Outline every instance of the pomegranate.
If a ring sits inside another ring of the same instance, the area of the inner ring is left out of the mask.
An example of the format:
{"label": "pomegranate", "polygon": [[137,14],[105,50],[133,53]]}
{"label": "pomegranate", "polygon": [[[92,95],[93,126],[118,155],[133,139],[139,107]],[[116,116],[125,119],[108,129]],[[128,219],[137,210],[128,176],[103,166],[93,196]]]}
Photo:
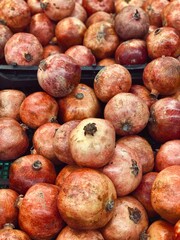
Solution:
{"label": "pomegranate", "polygon": [[34,185],[36,183],[44,182],[46,183],[50,183],[54,184],[55,182],[56,176],[56,172],[54,166],[51,162],[51,161],[44,157],[40,155],[36,154],[31,154],[33,155],[25,155],[17,159],[10,165],[9,174],[9,187],[19,193],[24,195],[30,187]]}
{"label": "pomegranate", "polygon": [[55,97],[63,97],[67,95],[79,84],[81,77],[81,69],[79,65],[77,64],[73,58],[62,53],[58,54],[55,54],[51,55],[45,59],[40,63],[38,68],[37,75],[38,82],[42,89],[52,96]]}
{"label": "pomegranate", "polygon": [[13,118],[18,121],[20,120],[19,111],[20,113],[20,106],[24,99],[25,99],[26,95],[21,90],[11,89],[3,89],[5,90],[0,90],[0,117],[9,117]]}
{"label": "pomegranate", "polygon": [[5,26],[7,25],[1,24],[0,25],[0,60],[4,58],[4,48],[6,43],[9,39],[10,38],[11,38],[13,34],[9,27]]}
{"label": "pomegranate", "polygon": [[3,240],[11,239],[24,240],[31,240],[31,239],[24,231],[17,229],[13,229],[15,228],[13,224],[12,223],[8,223],[4,225],[3,229],[0,229],[0,239]]}
{"label": "pomegranate", "polygon": [[26,127],[22,125],[14,119],[9,117],[1,117],[0,120],[0,157],[1,161],[13,160],[19,157],[24,154],[27,150],[29,146],[29,141],[28,137],[26,133]]}
{"label": "pomegranate", "polygon": [[152,185],[158,173],[156,172],[148,172],[142,176],[142,179],[140,183],[136,189],[132,192],[132,196],[136,198],[142,204],[146,210],[149,217],[149,218],[153,219],[154,218],[158,215],[153,208],[151,202],[151,193]]}
{"label": "pomegranate", "polygon": [[0,3],[0,22],[4,23],[6,25],[14,32],[23,31],[27,27],[30,22],[31,18],[31,14],[29,6],[24,0],[1,0]]}
{"label": "pomegranate", "polygon": [[57,45],[47,44],[49,45],[46,45],[43,49],[43,57],[42,58],[44,59],[53,54],[59,53],[63,53],[64,52],[63,48]]}
{"label": "pomegranate", "polygon": [[75,6],[73,11],[70,16],[72,17],[76,17],[77,18],[83,22],[85,22],[87,19],[87,13],[83,6],[77,2],[75,2]]}
{"label": "pomegranate", "polygon": [[133,38],[138,39],[142,39],[147,34],[149,27],[149,20],[148,15],[142,8],[131,5],[129,5],[125,7],[115,16],[115,29],[119,37],[124,40],[133,39]]}
{"label": "pomegranate", "polygon": [[115,62],[116,64],[115,59],[111,58],[105,58],[101,60],[96,64],[99,66],[108,66],[112,64],[115,64]]}
{"label": "pomegranate", "polygon": [[63,98],[59,98],[58,101],[59,111],[59,115],[62,122],[66,122],[72,120],[81,120],[86,118],[95,117],[99,116],[101,108],[100,107],[100,103],[96,96],[94,91],[93,88],[92,88],[85,84],[81,83],[79,83],[70,94]]}
{"label": "pomegranate", "polygon": [[116,63],[123,65],[133,65],[144,64],[147,62],[148,58],[147,49],[145,40],[137,39],[129,39],[131,40],[124,41],[118,46],[115,52],[115,59]]}
{"label": "pomegranate", "polygon": [[166,168],[159,172],[154,181],[152,186],[151,195],[151,202],[152,206],[157,213],[164,219],[170,223],[175,224],[180,218],[180,200],[179,196],[180,192],[179,186],[180,182],[180,176],[179,174],[180,170],[180,166],[178,165],[174,165]]}
{"label": "pomegranate", "polygon": [[143,10],[145,10],[145,12],[147,12],[149,17],[149,21],[151,25],[156,25],[154,26],[161,27],[162,25],[162,17],[161,15],[163,10],[165,6],[169,4],[169,1],[167,0],[146,0],[142,6]]}
{"label": "pomegranate", "polygon": [[79,169],[80,168],[76,165],[70,165],[68,164],[62,168],[58,174],[56,178],[55,184],[59,187],[62,188],[63,183],[65,182],[67,177],[75,170]]}
{"label": "pomegranate", "polygon": [[75,164],[74,159],[73,159],[70,151],[69,142],[69,136],[71,131],[78,125],[80,121],[78,120],[70,120],[60,126],[55,133],[53,140],[53,149],[54,153],[58,160],[60,160],[60,161],[70,165]]}
{"label": "pomegranate", "polygon": [[17,65],[29,66],[38,65],[42,59],[43,49],[42,45],[39,41],[33,34],[24,32],[18,32],[20,33],[15,33],[6,43],[4,50],[6,63],[8,64]]}
{"label": "pomegranate", "polygon": [[[8,223],[12,223],[16,226],[17,226],[18,214],[18,210],[15,205],[17,197],[18,197],[18,193],[15,191],[11,189],[0,189],[0,211],[1,215],[0,222],[0,229],[3,228],[4,224]],[[1,232],[0,235],[1,236]],[[1,237],[0,238],[1,240]]]}
{"label": "pomegranate", "polygon": [[47,123],[46,123],[37,128],[33,135],[32,141],[34,149],[35,149],[37,153],[43,156],[51,161],[55,164],[60,164],[55,154],[53,147],[53,143],[54,137],[57,131],[61,125],[58,123],[54,122],[54,123],[49,122]]}
{"label": "pomegranate", "polygon": [[43,12],[43,8],[42,10],[40,3],[40,0],[27,0],[27,3],[30,9],[32,15],[34,15],[34,14]]}
{"label": "pomegranate", "polygon": [[115,201],[115,210],[113,216],[109,222],[107,223],[105,227],[101,229],[102,234],[105,240],[115,240],[124,239],[133,240],[137,240],[141,239],[141,236],[148,226],[148,217],[146,212],[142,204],[132,196],[124,196],[126,197],[117,198]]}
{"label": "pomegranate", "polygon": [[174,240],[174,238],[173,225],[169,223],[166,221],[159,219],[161,220],[157,220],[152,223],[151,224],[148,228],[147,231],[147,239],[154,240]]}
{"label": "pomegranate", "polygon": [[148,55],[151,59],[156,59],[162,56],[171,56],[176,58],[177,57],[180,55],[180,38],[179,34],[177,30],[171,27],[160,27],[162,28],[158,28],[150,33],[148,35],[146,39]]}
{"label": "pomegranate", "polygon": [[179,0],[174,0],[176,1],[172,1],[167,5],[163,8],[162,13],[162,22],[163,26],[167,26],[172,27],[178,30],[179,32],[180,30],[180,18],[179,14],[180,8],[180,4]]}
{"label": "pomegranate", "polygon": [[176,139],[177,140],[173,140],[167,141],[163,144],[160,147],[157,152],[155,159],[155,168],[157,172],[159,172],[165,168],[172,165],[180,165],[180,157],[179,153],[180,145],[180,140]]}
{"label": "pomegranate", "polygon": [[166,98],[159,99],[158,101],[151,106],[150,112],[150,116],[148,124],[148,131],[151,137],[156,141],[161,143],[165,143],[167,141],[175,139],[179,139],[180,133],[180,102],[176,99],[170,97],[166,97]]}
{"label": "pomegranate", "polygon": [[58,21],[69,16],[70,16],[74,9],[75,5],[75,0],[70,0],[66,1],[62,0],[40,0],[40,3],[41,7],[46,15],[52,20],[57,22]]}
{"label": "pomegranate", "polygon": [[110,23],[105,21],[101,21],[93,24],[88,27],[84,35],[83,45],[90,49],[97,59],[101,59],[109,57],[112,57],[115,52],[115,51],[119,44],[119,38],[116,32],[115,31],[114,26]]}
{"label": "pomegranate", "polygon": [[67,227],[63,228],[56,239],[57,240],[87,240],[91,239],[92,240],[104,240],[104,239],[101,233],[99,232],[101,231],[95,230],[81,230],[81,231],[73,229],[68,226],[65,226]]}
{"label": "pomegranate", "polygon": [[172,57],[168,56],[163,56],[149,62],[145,67],[143,73],[143,82],[147,89],[149,89],[154,97],[158,97],[159,94],[165,96],[169,96],[176,93],[176,92],[180,86],[180,62],[176,59]]}
{"label": "pomegranate", "polygon": [[112,64],[110,65],[102,68],[96,75],[94,79],[94,90],[97,97],[103,102],[107,102],[114,96],[119,93],[123,92],[127,92],[129,91],[132,84],[132,80],[130,72],[124,67],[118,64]]}
{"label": "pomegranate", "polygon": [[94,23],[102,21],[110,22],[108,23],[114,24],[114,15],[110,13],[108,13],[104,11],[98,11],[94,13],[88,17],[85,23],[87,27],[88,27]]}
{"label": "pomegranate", "polygon": [[55,185],[47,183],[37,183],[30,187],[23,198],[21,198],[18,204],[19,208],[19,213],[18,220],[20,229],[24,231],[33,239],[44,239],[49,240],[56,236],[63,227],[64,225],[63,221],[59,213],[57,206],[57,199],[59,192],[59,188]]}
{"label": "pomegranate", "polygon": [[61,215],[64,220],[68,225],[70,227],[74,229],[87,230],[93,230],[98,229],[106,225],[113,216],[115,204],[116,195],[116,191],[112,182],[106,175],[99,171],[89,168],[84,168],[75,170],[67,177],[60,190],[57,201],[58,208]]}
{"label": "pomegranate", "polygon": [[24,123],[29,127],[35,129],[36,129],[45,123],[50,122],[52,122],[56,120],[58,112],[58,105],[56,100],[45,92],[41,91],[37,92],[35,92],[30,94],[25,98],[20,107],[20,117],[23,123]]}
{"label": "pomegranate", "polygon": [[69,144],[71,153],[73,158],[77,165],[84,167],[99,168],[105,165],[110,161],[111,157],[114,153],[115,149],[115,131],[113,125],[107,120],[100,118],[86,118],[79,123],[71,132],[69,138]]}
{"label": "pomegranate", "polygon": [[31,18],[31,20],[29,28],[29,32],[35,36],[36,36],[39,41],[42,45],[42,46],[46,46],[52,38],[54,36],[55,32],[55,24],[49,19],[45,13],[36,13],[38,14],[34,14]]}
{"label": "pomegranate", "polygon": [[180,240],[180,220],[178,220],[174,226],[174,232],[175,236],[174,240]]}
{"label": "pomegranate", "polygon": [[96,64],[96,59],[94,55],[93,54],[90,49],[82,45],[75,45],[69,48],[65,51],[65,54],[72,57],[77,63],[78,65],[83,66],[93,66],[91,65]]}
{"label": "pomegranate", "polygon": [[138,7],[142,7],[144,2],[147,0],[114,0],[115,8],[115,10],[116,14],[120,12],[122,8],[127,7],[125,6],[132,5]]}
{"label": "pomegranate", "polygon": [[75,45],[81,45],[83,42],[84,34],[86,30],[86,27],[84,23],[79,19],[75,17],[66,17],[57,23],[55,29],[55,35],[57,39],[58,44],[62,45],[65,49]]}
{"label": "pomegranate", "polygon": [[114,12],[114,0],[100,0],[102,1],[96,0],[83,0],[82,2],[82,6],[84,7],[87,12],[89,16],[98,11],[102,11],[110,13]]}
{"label": "pomegranate", "polygon": [[154,166],[154,153],[152,148],[150,144],[145,138],[138,135],[133,135],[129,136],[121,137],[118,141],[118,143],[120,143],[124,144],[129,147],[134,151],[135,151],[142,166],[142,168],[143,174],[152,171]]}
{"label": "pomegranate", "polygon": [[136,154],[136,152],[120,142],[117,141],[115,151],[108,164],[104,166],[102,170],[104,174],[105,174],[111,179],[114,184],[115,188],[116,188],[117,196],[124,196],[129,194],[136,189],[139,184],[140,184],[142,177],[142,166]]}
{"label": "pomegranate", "polygon": [[137,96],[141,98],[147,105],[150,110],[151,105],[157,101],[157,98],[155,97],[151,94],[150,95],[150,91],[143,85],[136,84],[132,84],[131,88],[130,88],[129,92],[132,93]]}
{"label": "pomegranate", "polygon": [[104,109],[104,118],[110,121],[113,125],[117,134],[123,136],[136,134],[141,132],[146,126],[148,122],[149,118],[149,111],[147,106],[145,102],[141,99],[135,95],[131,93],[118,93],[107,102]]}

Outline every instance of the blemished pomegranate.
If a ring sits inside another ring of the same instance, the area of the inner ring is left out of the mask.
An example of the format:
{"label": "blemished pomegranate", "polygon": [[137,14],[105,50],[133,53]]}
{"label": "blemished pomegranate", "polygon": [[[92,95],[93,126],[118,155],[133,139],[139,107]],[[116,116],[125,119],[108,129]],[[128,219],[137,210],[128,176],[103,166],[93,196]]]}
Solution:
{"label": "blemished pomegranate", "polygon": [[6,223],[2,229],[0,229],[0,239],[3,240],[11,239],[24,240],[31,240],[31,238],[23,231],[19,229],[13,229],[16,227],[11,223],[7,223],[7,225]]}
{"label": "blemished pomegranate", "polygon": [[[15,205],[17,197],[18,197],[18,193],[15,191],[11,189],[0,189],[0,211],[1,215],[0,222],[0,229],[2,229],[4,225],[4,224],[9,223],[13,223],[15,227],[16,225],[17,227],[18,213],[18,209]],[[1,240],[1,236],[0,238]]]}
{"label": "blemished pomegranate", "polygon": [[176,93],[180,86],[180,63],[177,59],[170,56],[163,56],[150,61],[145,67],[143,73],[143,83],[147,89],[149,89],[154,97],[158,97],[158,95],[167,96],[169,96]]}
{"label": "blemished pomegranate", "polygon": [[158,28],[153,31],[150,33],[148,35],[146,39],[148,56],[152,59],[156,59],[162,56],[171,56],[175,58],[179,56],[180,54],[180,37],[178,32],[175,28],[169,27],[164,27],[166,26],[159,28]]}
{"label": "blemished pomegranate", "polygon": [[57,130],[54,135],[53,142],[53,149],[54,153],[58,160],[65,163],[70,165],[75,164],[74,159],[73,159],[70,151],[69,140],[69,136],[71,131],[79,124],[80,120],[70,120],[60,126]]}
{"label": "blemished pomegranate", "polygon": [[94,13],[99,11],[103,11],[109,13],[113,13],[114,11],[114,1],[112,0],[100,0],[102,1],[96,0],[83,0],[82,2],[82,6],[84,7],[87,12],[88,16],[92,15]]}
{"label": "blemished pomegranate", "polygon": [[58,210],[56,201],[59,193],[59,187],[55,185],[47,183],[37,183],[29,188],[24,197],[20,197],[18,204],[19,210],[18,221],[20,229],[24,231],[33,239],[43,239],[50,240],[57,235],[64,225],[63,221],[60,215]]}
{"label": "blemished pomegranate", "polygon": [[50,0],[52,1],[46,0],[40,0],[40,3],[41,7],[46,15],[52,20],[56,22],[61,20],[62,19],[67,17],[70,16],[74,9],[75,5],[75,0],[70,0],[66,1],[62,0]]}
{"label": "blemished pomegranate", "polygon": [[162,22],[163,26],[167,26],[172,27],[178,30],[179,32],[180,30],[180,25],[179,23],[180,19],[179,12],[180,8],[180,4],[179,0],[173,0],[175,1],[170,1],[169,4],[164,7],[162,11]]}
{"label": "blemished pomegranate", "polygon": [[102,235],[99,230],[77,230],[73,229],[68,226],[64,227],[66,228],[63,228],[57,237],[56,240],[87,240],[104,240],[103,236]]}
{"label": "blemished pomegranate", "polygon": [[58,174],[55,181],[55,185],[56,185],[61,188],[63,184],[66,180],[67,177],[74,171],[80,168],[79,166],[75,165],[70,165],[68,164],[62,168]]}
{"label": "blemished pomegranate", "polygon": [[94,63],[96,66],[96,59],[91,50],[88,48],[82,45],[75,45],[73,46],[72,46],[65,51],[65,55],[66,53],[67,55],[72,57],[80,66],[92,66]]}
{"label": "blemished pomegranate", "polygon": [[115,16],[115,24],[114,22],[115,29],[118,35],[122,40],[135,39],[142,39],[147,33],[150,25],[148,15],[142,8],[131,5],[129,5],[125,7]]}
{"label": "blemished pomegranate", "polygon": [[179,199],[180,191],[180,187],[179,189],[180,181],[180,176],[179,174],[180,170],[180,166],[178,165],[174,165],[166,168],[159,172],[154,181],[152,186],[151,195],[151,202],[152,206],[157,213],[161,216],[161,218],[169,222],[170,223],[175,224],[180,218],[180,197]]}
{"label": "blemished pomegranate", "polygon": [[36,36],[39,41],[42,45],[42,46],[46,46],[50,41],[53,37],[55,33],[55,24],[49,19],[45,13],[35,13],[31,18],[29,29],[29,32],[35,36]]}
{"label": "blemished pomegranate", "polygon": [[55,29],[55,35],[57,39],[58,44],[62,45],[65,49],[67,49],[72,46],[77,45],[82,45],[84,37],[85,32],[87,28],[86,27],[84,23],[79,19],[75,17],[66,17],[57,23]]}
{"label": "blemished pomegranate", "polygon": [[45,123],[49,122],[53,122],[56,121],[58,113],[58,105],[56,99],[52,97],[48,94],[47,93],[42,91],[38,91],[30,94],[25,98],[20,107],[20,117],[21,121],[31,128],[36,129]]}
{"label": "blemished pomegranate", "polygon": [[101,111],[101,107],[100,102],[97,97],[94,91],[94,89],[85,84],[81,83],[79,83],[73,90],[72,92],[65,97],[64,98],[60,98],[57,100],[59,109],[59,118],[60,118],[62,122],[67,122],[71,120],[82,120],[86,118],[95,117],[99,116]]}
{"label": "blemished pomegranate", "polygon": [[172,165],[180,165],[180,156],[179,152],[180,146],[180,140],[176,139],[174,140],[166,141],[165,143],[161,145],[157,152],[155,159],[155,168],[157,172],[159,172],[165,168]]}
{"label": "blemished pomegranate", "polygon": [[140,184],[142,177],[142,166],[137,155],[135,150],[133,150],[127,146],[122,143],[117,141],[115,151],[108,164],[107,164],[103,167],[102,172],[108,176],[112,181],[113,182],[116,189],[117,195],[118,196],[125,196],[129,194],[136,189],[139,184]]}
{"label": "blemished pomegranate", "polygon": [[180,133],[180,101],[178,101],[178,99],[171,97],[165,97],[160,99],[153,104],[150,109],[150,116],[149,121],[147,126],[148,128],[148,132],[152,138],[156,141],[161,143],[165,143],[167,141],[175,139],[179,139]]}
{"label": "blemished pomegranate", "polygon": [[0,24],[0,59],[3,59],[4,57],[4,48],[6,43],[11,36],[12,38],[13,33],[9,27],[3,24]]}
{"label": "blemished pomegranate", "polygon": [[53,143],[54,137],[57,131],[61,125],[60,124],[55,122],[53,123],[49,123],[46,123],[37,128],[33,135],[32,140],[33,146],[37,153],[43,156],[53,162],[55,165],[59,163],[60,164],[55,154],[53,147]]}
{"label": "blemished pomegranate", "polygon": [[144,207],[145,208],[149,218],[152,219],[155,217],[159,216],[158,215],[153,208],[151,202],[151,193],[152,185],[158,173],[156,172],[152,172],[152,171],[147,173],[142,176],[142,179],[140,183],[136,189],[132,192],[132,196],[136,198],[137,200],[141,202],[141,203]]}
{"label": "blemished pomegranate", "polygon": [[130,135],[132,136],[127,136],[121,137],[118,141],[118,143],[120,143],[124,144],[129,147],[134,151],[135,151],[142,166],[142,170],[143,174],[152,171],[154,166],[154,153],[152,148],[150,144],[145,138],[138,135]]}
{"label": "blemished pomegranate", "polygon": [[106,12],[104,11],[98,11],[94,13],[88,17],[85,23],[86,25],[86,27],[88,27],[94,23],[102,21],[106,21],[112,24],[114,23],[114,15]]}
{"label": "blemished pomegranate", "polygon": [[1,161],[6,161],[13,160],[23,155],[27,150],[29,146],[29,140],[26,131],[27,128],[14,119],[9,117],[1,117],[0,120],[0,157]]}
{"label": "blemished pomegranate", "polygon": [[38,65],[42,59],[43,53],[43,48],[41,44],[37,38],[33,34],[25,32],[20,32],[13,34],[13,36],[7,41],[4,48],[5,60],[7,64],[18,65],[27,66],[31,66]]}
{"label": "blemished pomegranate", "polygon": [[132,84],[131,88],[130,88],[129,92],[134,94],[142,99],[147,105],[150,110],[151,105],[157,101],[157,98],[153,96],[149,90],[143,85],[136,84]]}
{"label": "blemished pomegranate", "polygon": [[19,114],[20,110],[20,106],[22,102],[25,98],[26,96],[24,92],[20,90],[12,89],[2,89],[4,90],[0,90],[0,117],[9,117],[13,118],[18,121],[20,120],[20,116]]}
{"label": "blemished pomegranate", "polygon": [[84,167],[99,168],[105,165],[109,162],[111,157],[114,153],[115,149],[115,130],[111,122],[107,120],[100,118],[88,118],[81,120],[79,124],[71,131],[69,138],[69,144],[71,153],[73,158],[77,165]]}
{"label": "blemished pomegranate", "polygon": [[124,66],[117,64],[113,64],[102,68],[96,75],[94,79],[94,91],[97,97],[103,102],[108,102],[112,97],[121,92],[127,92],[129,91],[132,84],[132,78],[130,73]]}
{"label": "blemished pomegranate", "polygon": [[112,217],[114,212],[115,203],[116,195],[116,191],[114,186],[112,182],[106,175],[99,171],[91,168],[83,168],[75,170],[67,177],[60,190],[57,201],[58,208],[61,215],[63,219],[68,225],[70,227],[74,229],[85,230],[94,230],[105,226]]}
{"label": "blemished pomegranate", "polygon": [[156,220],[148,227],[147,232],[147,239],[154,240],[174,240],[174,232],[173,225],[168,222],[164,220]]}
{"label": "blemished pomegranate", "polygon": [[138,200],[131,196],[124,196],[126,197],[121,197],[116,199],[115,202],[115,210],[113,216],[110,221],[106,224],[104,228],[101,229],[102,234],[105,240],[116,240],[123,239],[134,240],[138,240],[142,238],[142,235],[147,228],[148,226],[148,217],[146,211],[143,206]]}
{"label": "blemished pomegranate", "polygon": [[75,6],[73,11],[70,16],[72,17],[76,17],[77,18],[83,22],[84,22],[84,24],[87,19],[87,13],[83,6],[77,2],[75,2]]}
{"label": "blemished pomegranate", "polygon": [[17,159],[10,165],[9,174],[9,187],[14,190],[18,193],[24,195],[30,187],[37,183],[43,182],[48,183],[55,184],[56,174],[57,176],[54,165],[52,164],[50,160],[40,155],[36,154],[31,154],[33,155],[25,155]]}
{"label": "blemished pomegranate", "polygon": [[79,84],[81,77],[81,69],[79,65],[77,64],[73,58],[62,53],[58,54],[54,54],[42,60],[38,67],[37,76],[38,82],[42,89],[52,96],[55,97],[64,97],[71,93],[74,88]]}
{"label": "blemished pomegranate", "polygon": [[89,26],[86,31],[84,35],[83,45],[90,49],[91,49],[92,52],[98,60],[103,59],[108,57],[112,57],[114,55],[115,51],[119,44],[119,38],[112,24],[106,21],[100,21],[102,22],[97,22]]}
{"label": "blemished pomegranate", "polygon": [[117,134],[121,136],[131,135],[136,134],[142,131],[146,126],[148,122],[149,118],[149,110],[145,102],[141,99],[135,95],[131,93],[118,93],[107,102],[104,109],[104,118],[111,122],[113,125]]}
{"label": "blemished pomegranate", "polygon": [[143,64],[147,63],[148,57],[146,42],[145,40],[139,39],[129,39],[131,40],[124,41],[118,46],[115,52],[115,59],[116,63],[123,65],[134,65]]}
{"label": "blemished pomegranate", "polygon": [[13,32],[24,31],[25,29],[28,25],[30,23],[31,15],[30,9],[26,1],[22,0],[1,0],[0,3],[0,21],[9,27]]}

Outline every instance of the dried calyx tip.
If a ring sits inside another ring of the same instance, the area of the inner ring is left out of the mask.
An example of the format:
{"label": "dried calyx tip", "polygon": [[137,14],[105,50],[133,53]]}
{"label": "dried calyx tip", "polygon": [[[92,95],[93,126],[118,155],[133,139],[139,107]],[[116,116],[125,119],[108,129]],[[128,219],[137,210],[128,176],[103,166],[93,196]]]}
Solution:
{"label": "dried calyx tip", "polygon": [[87,134],[94,136],[94,134],[97,130],[96,123],[88,123],[85,127],[84,125],[83,131],[84,129],[84,135],[88,135]]}

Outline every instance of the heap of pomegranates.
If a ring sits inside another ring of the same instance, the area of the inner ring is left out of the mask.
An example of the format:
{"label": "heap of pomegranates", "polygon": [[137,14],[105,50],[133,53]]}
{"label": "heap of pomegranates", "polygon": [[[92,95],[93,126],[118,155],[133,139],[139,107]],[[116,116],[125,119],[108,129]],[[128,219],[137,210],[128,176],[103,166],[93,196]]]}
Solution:
{"label": "heap of pomegranates", "polygon": [[[179,21],[180,1],[156,0],[70,0],[66,1],[62,0],[0,0],[0,63],[19,67],[37,67],[37,91],[26,89],[26,78],[21,89],[2,89],[0,84],[0,164],[9,163],[8,186],[1,185],[1,164],[0,168],[0,239],[37,240],[126,240],[180,240],[180,97],[180,36]],[[82,78],[83,66],[98,65],[102,67],[90,82]],[[134,84],[134,77],[126,66],[143,65],[144,69],[138,83]]]}

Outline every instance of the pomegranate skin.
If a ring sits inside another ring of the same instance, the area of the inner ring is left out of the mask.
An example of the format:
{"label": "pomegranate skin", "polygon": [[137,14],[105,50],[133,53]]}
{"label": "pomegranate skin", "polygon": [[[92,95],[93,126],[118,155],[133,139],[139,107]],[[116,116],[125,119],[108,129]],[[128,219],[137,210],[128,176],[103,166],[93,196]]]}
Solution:
{"label": "pomegranate skin", "polygon": [[25,195],[19,202],[19,212],[18,221],[20,228],[24,231],[33,239],[37,240],[41,239],[45,240],[50,240],[57,235],[64,225],[63,221],[59,213],[56,202],[57,201],[57,197],[59,193],[59,188],[55,185],[47,183],[37,183],[30,188],[29,188]]}
{"label": "pomegranate skin", "polygon": [[4,224],[8,223],[12,223],[15,227],[17,225],[18,215],[18,208],[15,207],[15,203],[18,196],[18,193],[15,191],[11,189],[0,189],[0,211],[1,215],[0,222],[0,229],[3,228]]}
{"label": "pomegranate skin", "polygon": [[44,182],[54,184],[55,182],[56,176],[56,172],[53,164],[47,159],[40,155],[36,154],[31,154],[33,155],[29,155],[21,156],[23,157],[17,159],[10,165],[9,174],[9,187],[19,193],[24,195],[30,187],[34,185],[35,183]]}
{"label": "pomegranate skin", "polygon": [[170,97],[160,99],[150,107],[150,118],[147,127],[148,127],[148,131],[151,137],[158,142],[163,143],[167,141],[175,139],[179,139],[180,133],[180,102],[176,99],[174,99]]}
{"label": "pomegranate skin", "polygon": [[19,157],[24,154],[27,150],[29,146],[29,140],[24,128],[19,122],[12,118],[8,117],[1,117],[0,120],[0,157],[1,161],[12,160],[13,160]]}
{"label": "pomegranate skin", "polygon": [[43,48],[41,44],[37,38],[33,34],[25,32],[14,33],[13,35],[6,43],[4,50],[5,54],[5,59],[7,64],[21,65],[24,66],[31,66],[38,65],[42,59],[43,53]]}
{"label": "pomegranate skin", "polygon": [[38,68],[37,75],[38,80],[39,84],[42,88],[45,91],[49,94],[54,97],[63,97],[67,95],[79,84],[81,77],[81,70],[80,66],[76,63],[74,59],[62,53],[58,54],[51,55],[42,61],[41,62]]}
{"label": "pomegranate skin", "polygon": [[113,13],[114,11],[114,1],[112,0],[100,0],[102,1],[96,0],[83,0],[82,2],[82,6],[84,7],[87,12],[88,16],[92,15],[94,13],[99,11],[103,11],[109,13]]}
{"label": "pomegranate skin", "polygon": [[14,229],[14,225],[12,223],[8,223],[4,225],[3,229],[0,229],[0,239],[3,240],[9,240],[7,239],[12,240],[31,240],[31,239],[26,233],[21,230],[17,229]]}
{"label": "pomegranate skin", "polygon": [[169,96],[176,93],[180,86],[180,62],[175,58],[168,56],[163,56],[161,57],[153,60],[148,63],[145,67],[143,73],[143,82],[146,87],[151,91],[151,93],[154,97],[158,97],[159,94],[163,96]]}

